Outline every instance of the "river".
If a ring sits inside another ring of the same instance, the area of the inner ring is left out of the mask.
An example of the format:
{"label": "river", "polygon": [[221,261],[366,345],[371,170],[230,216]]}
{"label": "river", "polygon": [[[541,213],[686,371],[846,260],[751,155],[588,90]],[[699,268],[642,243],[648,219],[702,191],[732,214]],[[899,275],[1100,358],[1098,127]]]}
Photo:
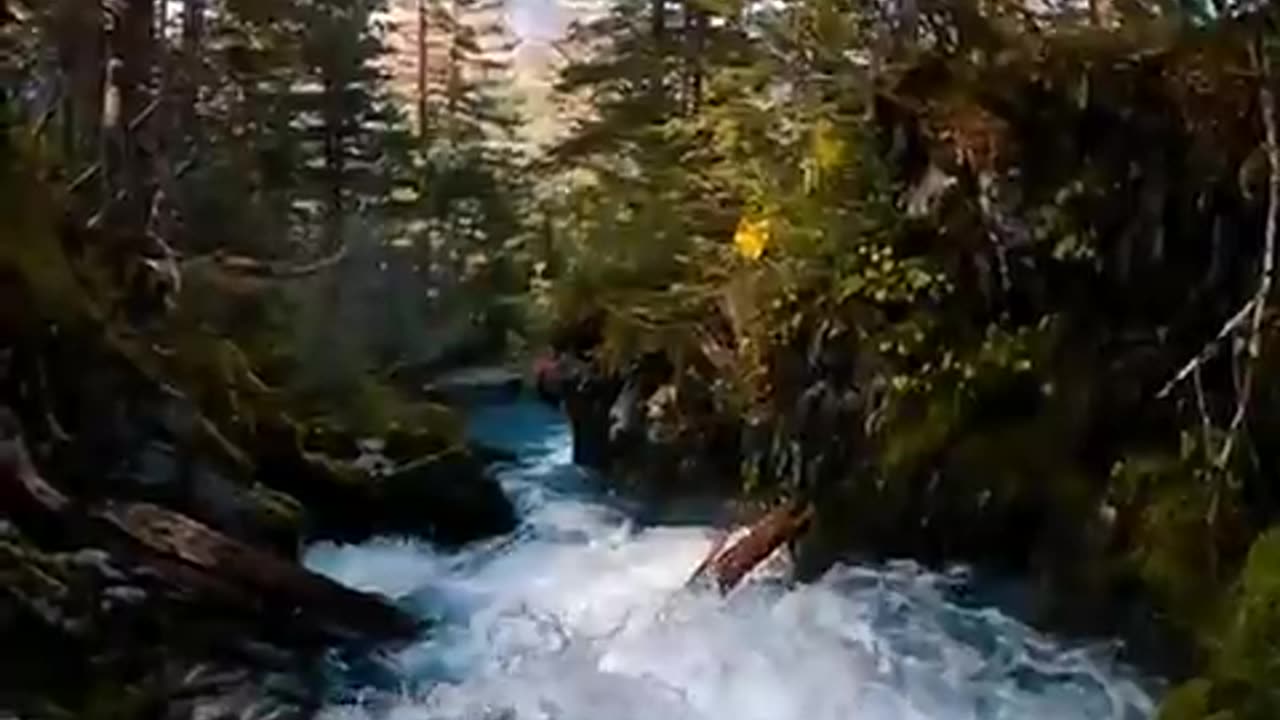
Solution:
{"label": "river", "polygon": [[515,534],[447,554],[418,543],[385,539],[355,546],[315,545],[307,552],[307,565],[352,587],[384,593],[432,624],[419,641],[384,657],[335,664],[336,693],[322,720],[1136,720],[1153,717],[1152,684],[1115,659],[1116,643],[1074,643],[1038,632],[1000,609],[977,601],[966,572],[933,573],[907,562],[834,568],[816,583],[786,583],[784,566],[764,567],[727,598],[681,588],[712,542],[713,527],[693,525],[642,525],[627,507],[602,493],[571,461],[569,429],[555,412],[532,401],[478,406],[470,417],[474,437],[515,452],[520,460],[500,467],[501,478],[523,516]]}

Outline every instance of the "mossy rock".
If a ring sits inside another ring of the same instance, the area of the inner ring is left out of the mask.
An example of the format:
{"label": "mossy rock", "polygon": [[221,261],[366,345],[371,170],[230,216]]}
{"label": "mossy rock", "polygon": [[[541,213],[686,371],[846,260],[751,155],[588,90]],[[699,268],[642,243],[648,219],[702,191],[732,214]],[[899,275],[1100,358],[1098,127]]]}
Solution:
{"label": "mossy rock", "polygon": [[516,525],[515,509],[497,481],[485,474],[480,463],[466,450],[459,448],[414,462],[377,481],[378,491],[379,521],[386,531],[421,535],[446,545],[456,545],[511,531]]}
{"label": "mossy rock", "polygon": [[247,492],[256,506],[259,523],[269,545],[291,555],[295,553],[299,545],[304,527],[305,509],[300,502],[288,494],[271,488],[256,482]]}
{"label": "mossy rock", "polygon": [[441,434],[435,431],[416,427],[402,427],[397,425],[390,428],[385,437],[385,445],[384,454],[393,461],[406,462],[443,452],[456,445],[455,439]]}
{"label": "mossy rock", "polygon": [[[460,445],[403,465],[384,477],[375,477],[346,462],[302,449],[303,428],[285,419],[266,428],[256,459],[258,483],[297,499],[304,506],[308,534],[312,537],[357,541],[378,534],[419,536],[451,545],[510,531],[515,525],[515,511],[496,481],[483,473],[483,464]],[[405,452],[415,448],[416,441],[436,445],[431,435],[409,436],[402,440]]]}
{"label": "mossy rock", "polygon": [[1205,678],[1196,678],[1177,687],[1164,698],[1156,720],[1234,720],[1235,716],[1229,712],[1213,712],[1212,707],[1213,683]]}
{"label": "mossy rock", "polygon": [[360,452],[356,437],[339,424],[329,419],[321,419],[306,424],[301,432],[302,440],[302,445],[306,450],[336,458],[351,459],[357,456]]}

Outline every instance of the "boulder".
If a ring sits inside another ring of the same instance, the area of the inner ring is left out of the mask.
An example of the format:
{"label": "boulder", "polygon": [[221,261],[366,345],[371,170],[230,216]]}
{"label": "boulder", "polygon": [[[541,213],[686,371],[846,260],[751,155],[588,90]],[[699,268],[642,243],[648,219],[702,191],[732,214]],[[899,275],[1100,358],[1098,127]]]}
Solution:
{"label": "boulder", "polygon": [[420,459],[370,473],[351,462],[339,461],[302,449],[297,426],[284,424],[268,430],[256,461],[259,482],[299,499],[306,509],[309,537],[355,542],[380,534],[406,535],[425,538],[448,544],[459,544],[510,531],[515,527],[515,510],[495,479],[484,473],[484,465],[464,447],[446,449]]}
{"label": "boulder", "polygon": [[381,527],[388,531],[422,535],[441,544],[455,545],[508,532],[515,528],[517,519],[514,507],[496,480],[486,474],[481,466],[468,451],[457,449],[415,461],[377,480]]}
{"label": "boulder", "polygon": [[646,356],[615,373],[577,355],[563,353],[539,359],[534,371],[540,396],[561,403],[570,423],[573,440],[574,463],[607,473],[611,480],[631,491],[642,493],[650,503],[693,497],[727,496],[737,491],[741,468],[738,461],[741,426],[739,419],[714,414],[708,388],[691,383],[678,384],[669,363],[659,355]]}

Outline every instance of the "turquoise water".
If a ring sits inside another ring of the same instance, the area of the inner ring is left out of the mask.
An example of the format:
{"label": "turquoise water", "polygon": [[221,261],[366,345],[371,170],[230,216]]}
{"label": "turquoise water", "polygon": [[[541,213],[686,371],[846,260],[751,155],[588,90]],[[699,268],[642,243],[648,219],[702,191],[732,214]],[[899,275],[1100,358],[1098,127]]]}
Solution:
{"label": "turquoise water", "polygon": [[1153,716],[1149,684],[1114,659],[1116,646],[1067,643],[1038,632],[996,608],[962,600],[969,578],[962,572],[934,574],[911,563],[836,567],[816,583],[789,584],[785,558],[775,558],[727,598],[682,586],[709,548],[714,528],[695,526],[640,526],[626,507],[603,496],[572,463],[568,428],[556,413],[538,404],[524,402],[476,408],[470,420],[475,437],[518,453],[519,461],[500,467],[500,478],[520,509],[524,523],[511,535],[445,554],[418,543],[387,539],[354,546],[316,545],[305,558],[309,566],[353,587],[384,593],[433,624],[418,642],[385,657],[348,666],[340,681],[346,688],[321,715],[328,720],[528,720],[1136,720]]}

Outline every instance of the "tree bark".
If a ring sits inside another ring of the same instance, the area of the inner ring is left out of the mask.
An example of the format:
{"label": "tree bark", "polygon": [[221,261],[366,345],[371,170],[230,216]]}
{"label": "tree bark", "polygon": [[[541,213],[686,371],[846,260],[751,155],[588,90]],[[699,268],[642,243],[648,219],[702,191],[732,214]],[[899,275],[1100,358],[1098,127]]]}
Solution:
{"label": "tree bark", "polygon": [[95,161],[100,142],[105,56],[105,37],[101,13],[85,12],[71,4],[64,4],[57,20],[58,54],[62,72],[66,82],[63,100],[64,149],[68,157],[81,163],[89,163]]}
{"label": "tree bark", "polygon": [[920,11],[918,0],[900,0],[900,39],[908,47],[913,47],[919,42],[919,27]]}
{"label": "tree bark", "polygon": [[327,236],[328,249],[332,250],[341,247],[341,224],[345,212],[344,193],[345,169],[345,152],[342,127],[342,84],[332,68],[326,68],[324,72],[323,82],[324,88],[323,100],[324,110],[324,153],[327,199]]}
{"label": "tree bark", "polygon": [[119,79],[121,114],[119,125],[124,147],[124,153],[120,170],[121,185],[126,193],[119,217],[126,232],[143,228],[147,225],[149,172],[147,151],[152,124],[147,118],[154,96],[153,80],[155,71],[154,32],[154,0],[130,0],[125,7],[114,44],[122,62]]}
{"label": "tree bark", "polygon": [[687,20],[687,82],[688,86],[686,103],[688,114],[695,114],[702,105],[704,78],[702,57],[706,44],[706,37],[709,21],[707,12],[697,4],[697,0],[687,0],[686,6]]}
{"label": "tree bark", "polygon": [[652,45],[654,56],[651,69],[650,84],[650,92],[655,110],[661,108],[665,93],[664,82],[664,60],[666,48],[666,5],[665,0],[650,0],[650,21]]}
{"label": "tree bark", "polygon": [[419,140],[425,143],[427,131],[428,91],[428,32],[429,28],[427,0],[417,0],[416,8],[417,40],[416,44],[417,56],[417,115]]}
{"label": "tree bark", "polygon": [[462,67],[462,54],[460,40],[460,35],[463,31],[465,24],[462,17],[460,3],[454,0],[453,5],[453,24],[450,45],[447,84],[447,114],[450,137],[457,139],[459,127],[459,113],[462,97],[463,88]]}
{"label": "tree bark", "polygon": [[197,149],[202,141],[198,108],[199,104],[201,55],[204,42],[205,24],[204,16],[206,0],[185,0],[183,8],[182,50],[183,64],[183,85],[181,93],[181,116],[182,135]]}
{"label": "tree bark", "polygon": [[1090,21],[1096,27],[1104,28],[1112,25],[1114,17],[1114,10],[1112,4],[1112,0],[1090,0],[1089,5]]}

